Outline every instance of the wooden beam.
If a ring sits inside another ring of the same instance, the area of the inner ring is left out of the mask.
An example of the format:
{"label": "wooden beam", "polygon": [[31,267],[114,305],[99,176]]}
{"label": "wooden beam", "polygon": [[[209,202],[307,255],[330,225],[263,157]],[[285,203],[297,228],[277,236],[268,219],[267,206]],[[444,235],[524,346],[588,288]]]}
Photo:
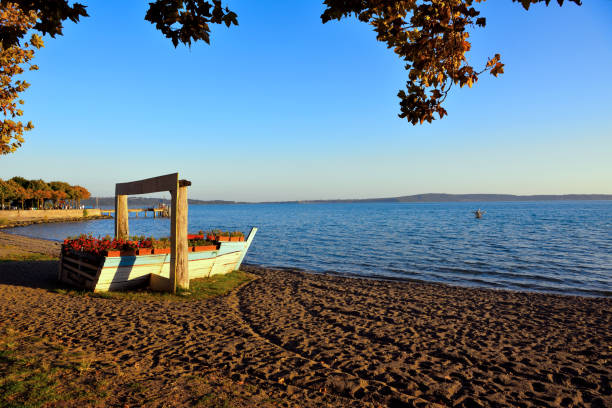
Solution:
{"label": "wooden beam", "polygon": [[120,183],[116,184],[116,195],[124,195],[147,194],[151,193],[175,190],[177,188],[178,180],[178,173],[173,173],[171,174],[145,179],[132,182]]}
{"label": "wooden beam", "polygon": [[126,239],[129,237],[128,210],[127,195],[115,195],[115,237],[119,239]]}
{"label": "wooden beam", "polygon": [[188,251],[187,233],[188,229],[188,211],[187,186],[181,186],[178,190],[177,208],[176,215],[176,224],[177,250],[175,268],[176,284],[179,289],[189,289]]}
{"label": "wooden beam", "polygon": [[175,188],[170,190],[171,198],[171,219],[170,238],[171,244],[170,271],[169,273],[170,285],[172,289],[172,293],[176,293],[176,284],[177,280],[176,277],[178,244],[177,235],[177,224],[178,198],[178,180],[177,178]]}

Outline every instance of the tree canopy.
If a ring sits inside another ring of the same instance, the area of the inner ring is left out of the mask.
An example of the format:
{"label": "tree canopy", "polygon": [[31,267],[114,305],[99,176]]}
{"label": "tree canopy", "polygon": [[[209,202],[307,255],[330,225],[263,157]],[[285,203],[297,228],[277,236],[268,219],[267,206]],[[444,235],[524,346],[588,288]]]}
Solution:
{"label": "tree canopy", "polygon": [[65,182],[59,181],[46,182],[41,179],[35,179],[31,180],[17,176],[5,181],[0,178],[0,196],[1,208],[2,210],[7,202],[10,209],[12,202],[18,202],[23,210],[27,203],[29,207],[33,207],[42,208],[47,200],[51,201],[53,207],[57,207],[61,202],[67,200],[73,201],[75,206],[79,206],[80,200],[91,198],[91,194],[86,188],[78,185],[71,185]]}
{"label": "tree canopy", "polygon": [[29,83],[13,78],[24,72],[23,65],[28,65],[30,70],[36,70],[38,67],[29,63],[34,56],[34,50],[43,47],[42,37],[33,33],[28,41],[10,42],[11,37],[19,36],[23,37],[28,30],[34,26],[37,18],[35,12],[31,11],[25,12],[13,3],[0,3],[0,37],[2,41],[0,45],[0,109],[4,116],[0,124],[0,155],[12,152],[19,148],[24,141],[23,132],[34,128],[31,122],[24,124],[18,118],[23,115],[23,111],[18,107],[25,102],[18,98],[20,93],[24,91],[29,87]]}
{"label": "tree canopy", "polygon": [[[325,9],[321,17],[323,23],[353,16],[372,26],[379,41],[383,42],[404,61],[408,77],[405,88],[399,91],[400,116],[413,125],[444,117],[447,113],[443,104],[453,85],[472,87],[484,72],[497,77],[505,71],[499,54],[492,55],[479,70],[472,66],[466,56],[471,47],[468,31],[477,27],[485,27],[487,21],[474,6],[487,0],[324,0]],[[42,40],[35,33],[29,41],[23,42],[28,30],[32,29],[51,36],[62,35],[64,21],[78,22],[82,17],[88,17],[86,6],[78,2],[71,5],[68,0],[0,0],[0,67],[0,103],[5,117],[1,125],[0,154],[11,153],[23,143],[23,132],[33,128],[31,122],[25,125],[12,119],[22,115],[22,111],[17,108],[17,96],[29,86],[25,81],[13,81],[13,76],[23,73],[22,64],[29,64],[35,49],[43,46]],[[155,0],[150,2],[144,19],[154,24],[175,46],[188,45],[201,40],[210,44],[210,24],[238,25],[237,14],[227,8],[222,0]],[[532,4],[544,3],[548,6],[551,0],[511,0],[528,10]],[[580,6],[581,0],[566,0]],[[561,7],[565,0],[555,0]]]}

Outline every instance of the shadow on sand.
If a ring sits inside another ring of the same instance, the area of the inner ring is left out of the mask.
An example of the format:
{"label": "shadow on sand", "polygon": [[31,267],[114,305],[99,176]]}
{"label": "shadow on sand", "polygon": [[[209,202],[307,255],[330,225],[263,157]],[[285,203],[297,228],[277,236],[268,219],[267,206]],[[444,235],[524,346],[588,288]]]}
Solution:
{"label": "shadow on sand", "polygon": [[59,265],[59,261],[55,260],[47,261],[0,261],[0,285],[8,285],[47,289],[48,290],[65,289],[70,287],[58,281],[57,276]]}

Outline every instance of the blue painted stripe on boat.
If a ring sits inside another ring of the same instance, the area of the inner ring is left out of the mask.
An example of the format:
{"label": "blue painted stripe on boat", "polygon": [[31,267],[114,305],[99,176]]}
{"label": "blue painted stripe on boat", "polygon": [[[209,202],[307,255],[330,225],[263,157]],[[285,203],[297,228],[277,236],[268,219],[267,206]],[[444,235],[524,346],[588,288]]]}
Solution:
{"label": "blue painted stripe on boat", "polygon": [[130,256],[112,257],[107,257],[104,264],[104,267],[121,266],[132,266],[152,264],[158,264],[164,262],[166,258],[170,259],[170,254],[155,254],[151,255]]}
{"label": "blue painted stripe on boat", "polygon": [[218,251],[219,251],[219,255],[221,255],[233,252],[241,251],[244,249],[245,245],[245,241],[241,241],[243,242],[222,242]]}
{"label": "blue painted stripe on boat", "polygon": [[[115,267],[144,266],[171,262],[170,261],[170,254],[154,254],[152,255],[129,256],[113,257],[107,257],[103,266],[104,268]],[[224,251],[219,250],[192,252],[188,252],[188,260],[192,261],[215,258],[220,256],[235,252],[240,252],[242,249],[236,249],[235,245],[224,247]],[[244,244],[242,243],[232,243],[235,244]]]}

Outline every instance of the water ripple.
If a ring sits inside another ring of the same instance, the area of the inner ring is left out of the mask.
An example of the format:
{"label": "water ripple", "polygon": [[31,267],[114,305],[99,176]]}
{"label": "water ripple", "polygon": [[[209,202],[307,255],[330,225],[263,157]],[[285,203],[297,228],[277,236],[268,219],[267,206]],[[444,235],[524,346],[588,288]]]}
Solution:
{"label": "water ripple", "polygon": [[[245,261],[270,266],[299,267],[308,270],[393,278],[418,279],[462,285],[612,297],[612,201],[586,202],[461,203],[355,204],[189,206],[190,231],[214,228],[248,230],[252,224],[261,228]],[[87,231],[97,235],[113,234],[113,220],[100,220],[83,223],[36,225],[15,229],[14,233],[60,240],[67,236]],[[133,233],[160,236],[168,235],[170,221],[163,219],[131,218],[130,229]],[[486,209],[484,219],[476,220],[470,212],[476,208]]]}

